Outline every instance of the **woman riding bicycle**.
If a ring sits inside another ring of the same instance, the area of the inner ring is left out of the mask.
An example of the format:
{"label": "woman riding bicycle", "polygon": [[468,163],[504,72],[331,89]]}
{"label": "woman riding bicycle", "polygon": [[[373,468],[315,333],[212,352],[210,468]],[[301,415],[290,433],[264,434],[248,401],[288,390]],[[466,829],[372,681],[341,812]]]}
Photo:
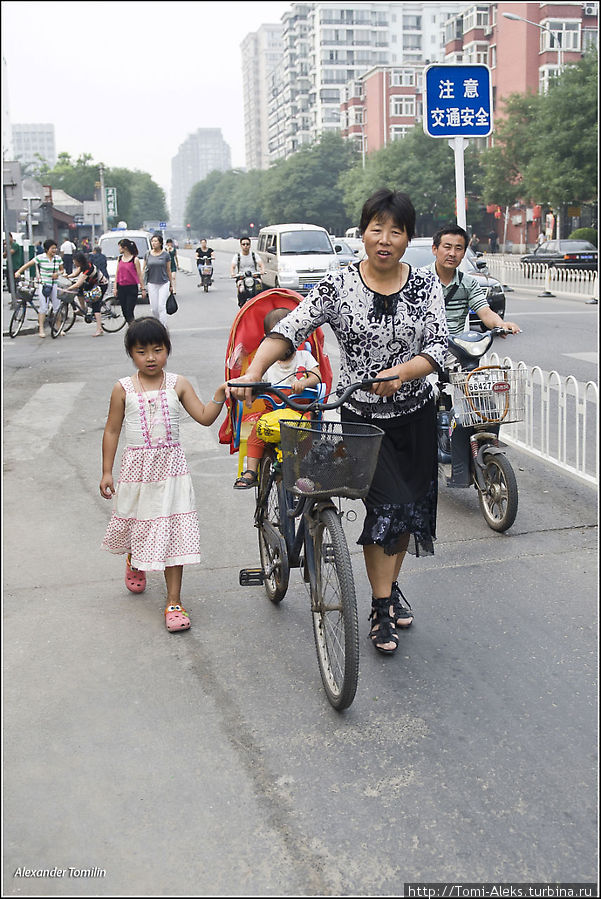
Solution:
{"label": "woman riding bicycle", "polygon": [[[94,290],[97,296],[89,299],[92,312],[96,321],[97,329],[92,337],[98,337],[103,335],[101,323],[101,313],[102,301],[110,282],[104,275],[87,257],[84,253],[76,252],[73,258],[75,268],[70,278],[73,282],[73,287],[77,289],[80,297],[84,297],[86,292]],[[81,311],[86,312],[84,303]]]}
{"label": "woman riding bicycle", "polygon": [[[378,651],[392,654],[398,647],[397,627],[410,627],[414,616],[397,583],[407,549],[418,555],[432,554],[435,536],[437,497],[436,409],[427,375],[443,366],[448,334],[440,284],[431,271],[415,270],[401,260],[415,229],[415,210],[408,195],[381,189],[365,202],[360,223],[367,258],[326,276],[288,316],[277,324],[261,345],[241,381],[258,382],[268,367],[306,339],[316,327],[328,323],[339,341],[341,366],[338,393],[353,382],[395,375],[394,381],[376,384],[368,391],[355,393],[341,409],[341,421],[375,423],[385,432],[373,481],[365,502],[367,513],[359,542],[363,547],[366,568],[372,591],[371,640]],[[243,388],[230,388],[233,397],[251,402],[251,390]]]}

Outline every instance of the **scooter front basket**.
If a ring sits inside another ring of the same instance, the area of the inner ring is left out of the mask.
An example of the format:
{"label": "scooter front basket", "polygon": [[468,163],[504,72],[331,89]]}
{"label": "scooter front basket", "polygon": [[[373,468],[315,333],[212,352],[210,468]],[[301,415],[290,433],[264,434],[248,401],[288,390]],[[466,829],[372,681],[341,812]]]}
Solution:
{"label": "scooter front basket", "polygon": [[522,369],[513,369],[501,366],[483,366],[471,371],[450,372],[449,376],[453,395],[453,409],[456,420],[462,425],[467,426],[486,424],[505,424],[523,420],[525,415],[525,398],[526,372]]}

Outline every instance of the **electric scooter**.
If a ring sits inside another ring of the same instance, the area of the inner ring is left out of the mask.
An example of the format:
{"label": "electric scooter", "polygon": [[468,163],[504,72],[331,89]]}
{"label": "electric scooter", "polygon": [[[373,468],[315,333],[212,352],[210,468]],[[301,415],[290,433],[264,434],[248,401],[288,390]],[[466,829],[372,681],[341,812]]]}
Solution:
{"label": "electric scooter", "polygon": [[446,369],[439,381],[437,425],[439,470],[448,488],[464,488],[474,485],[478,493],[480,509],[489,527],[502,533],[514,524],[518,507],[518,487],[514,471],[505,454],[507,446],[498,439],[501,424],[523,420],[525,410],[525,372],[498,365],[479,366],[480,361],[492,344],[496,336],[511,332],[498,327],[483,334],[470,331],[449,337],[448,350],[459,363]]}

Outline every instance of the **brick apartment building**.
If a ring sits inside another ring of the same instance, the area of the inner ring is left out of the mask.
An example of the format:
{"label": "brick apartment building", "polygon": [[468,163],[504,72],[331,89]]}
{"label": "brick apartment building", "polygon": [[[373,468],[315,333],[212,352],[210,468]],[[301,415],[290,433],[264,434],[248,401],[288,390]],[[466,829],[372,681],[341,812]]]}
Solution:
{"label": "brick apartment building", "polygon": [[[493,89],[493,106],[496,119],[502,114],[502,100],[512,93],[544,92],[561,68],[574,64],[590,47],[598,45],[598,3],[505,3],[481,3],[466,7],[444,22],[445,63],[471,65],[480,63],[490,66]],[[376,151],[405,136],[412,127],[422,127],[422,112],[424,60],[421,64],[375,66],[347,85],[341,107],[341,129],[343,136],[356,141],[364,154]],[[506,241],[518,248],[534,244],[539,233],[553,225],[544,207],[533,205],[501,210],[497,207],[488,207],[488,229],[495,228],[502,243]],[[581,224],[581,208],[568,207],[568,219],[561,230],[569,231]],[[529,22],[506,18],[503,13],[509,13]]]}

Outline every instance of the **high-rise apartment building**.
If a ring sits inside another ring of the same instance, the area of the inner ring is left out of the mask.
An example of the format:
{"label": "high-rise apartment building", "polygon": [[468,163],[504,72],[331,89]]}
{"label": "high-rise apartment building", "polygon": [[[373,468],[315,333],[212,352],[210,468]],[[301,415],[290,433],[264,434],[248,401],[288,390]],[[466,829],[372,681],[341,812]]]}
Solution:
{"label": "high-rise apartment building", "polygon": [[57,160],[54,124],[38,124],[12,124],[12,131],[13,153],[15,159],[25,166],[29,164],[39,164],[40,159],[47,163],[49,167],[53,168]]}
{"label": "high-rise apartment building", "polygon": [[180,146],[177,154],[172,160],[171,203],[170,223],[179,226],[185,224],[184,219],[186,204],[190,191],[196,183],[203,180],[211,171],[226,171],[231,168],[231,151],[222,134],[221,129],[213,128],[199,128],[196,132],[190,134]]}
{"label": "high-rise apartment building", "polygon": [[288,157],[303,145],[314,142],[323,131],[341,128],[341,104],[345,98],[345,86],[373,67],[404,62],[414,64],[441,59],[444,51],[444,21],[457,10],[457,3],[395,2],[297,2],[282,16],[283,44],[281,63],[268,81],[270,162]]}
{"label": "high-rise apartment building", "polygon": [[270,74],[275,71],[280,63],[283,45],[281,24],[264,24],[257,31],[247,35],[241,45],[246,165],[248,169],[266,169],[269,164],[268,134],[269,124],[267,94]]}

